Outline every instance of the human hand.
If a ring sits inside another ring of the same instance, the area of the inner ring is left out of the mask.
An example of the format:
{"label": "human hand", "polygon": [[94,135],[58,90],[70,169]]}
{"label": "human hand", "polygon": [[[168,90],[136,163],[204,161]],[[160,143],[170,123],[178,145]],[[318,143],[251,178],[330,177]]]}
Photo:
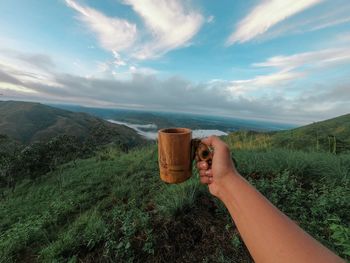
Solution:
{"label": "human hand", "polygon": [[199,170],[200,179],[201,183],[208,185],[210,193],[216,197],[221,198],[220,194],[227,181],[231,178],[238,175],[231,158],[230,152],[228,146],[221,140],[215,136],[211,136],[204,139],[201,142],[214,149],[212,163],[211,168],[208,163],[204,161],[197,162],[197,167]]}

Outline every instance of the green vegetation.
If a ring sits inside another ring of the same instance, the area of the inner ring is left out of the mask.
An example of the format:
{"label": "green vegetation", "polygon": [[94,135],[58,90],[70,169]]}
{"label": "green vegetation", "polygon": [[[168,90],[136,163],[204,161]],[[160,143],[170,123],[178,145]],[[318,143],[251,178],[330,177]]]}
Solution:
{"label": "green vegetation", "polygon": [[133,130],[125,126],[113,124],[85,113],[80,113],[72,112],[51,107],[38,103],[11,101],[0,101],[0,134],[6,135],[12,139],[24,144],[32,143],[37,141],[46,142],[57,136],[64,135],[75,137],[81,142],[99,145],[111,142],[115,142],[128,148],[142,143],[143,139]]}
{"label": "green vegetation", "polygon": [[[83,142],[70,135],[59,135],[50,139],[24,146],[8,136],[0,136],[0,262],[237,262],[253,262],[224,206],[208,193],[207,187],[199,183],[197,171],[190,180],[178,185],[167,185],[159,179],[156,145],[152,144],[128,148],[118,143],[107,143],[108,139],[92,143]],[[288,132],[267,133],[235,132],[224,138],[229,145],[239,171],[274,204],[318,240],[344,258],[350,260],[350,155],[347,151],[348,143],[347,130],[339,133],[349,116],[343,116],[340,124],[324,122],[322,127],[316,124]],[[330,134],[346,144],[341,148],[323,144],[321,139],[324,134]],[[314,131],[326,130],[329,123],[329,130],[318,134],[318,141],[312,136]],[[296,137],[287,137],[291,134],[300,134]]]}
{"label": "green vegetation", "polygon": [[[158,174],[156,145],[151,145],[125,153],[115,147],[108,147],[91,158],[61,165],[57,169],[34,181],[27,179],[21,182],[13,192],[7,190],[1,202],[0,217],[0,257],[3,262],[26,262],[30,261],[47,262],[101,262],[132,261],[152,262],[156,261],[199,262],[252,262],[224,207],[208,193],[206,187],[199,184],[196,173],[191,179],[180,185],[166,185],[159,180]],[[350,169],[350,155],[336,155],[328,153],[307,153],[280,149],[262,150],[236,150],[234,152],[234,157],[242,174],[247,178],[275,204],[294,220],[315,237],[343,257],[349,257],[350,187],[349,173]]]}
{"label": "green vegetation", "polygon": [[[34,180],[48,172],[53,170],[58,166],[69,161],[74,161],[78,158],[85,158],[93,155],[95,151],[107,144],[113,144],[124,151],[128,151],[130,148],[147,143],[146,141],[133,130],[124,126],[112,124],[103,120],[84,113],[76,113],[51,107],[36,103],[9,101],[0,102],[0,187],[6,186],[14,191],[16,184],[25,178],[29,178]],[[0,195],[3,195],[3,191],[0,191]]]}
{"label": "green vegetation", "polygon": [[254,149],[286,148],[285,149],[322,152],[328,152],[333,154],[350,152],[350,113],[336,118],[285,131],[261,133],[262,132],[244,131],[231,133],[228,140],[235,148]]}

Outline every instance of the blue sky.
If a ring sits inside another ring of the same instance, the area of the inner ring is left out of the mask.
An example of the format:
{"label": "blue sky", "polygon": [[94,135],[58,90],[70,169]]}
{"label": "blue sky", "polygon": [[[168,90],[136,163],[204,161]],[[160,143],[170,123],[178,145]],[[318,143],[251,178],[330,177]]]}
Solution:
{"label": "blue sky", "polygon": [[1,0],[0,5],[0,99],[11,99],[75,104],[97,107],[124,107],[142,109],[178,111],[226,115],[234,117],[264,119],[294,123],[306,123],[333,117],[350,112],[350,2],[346,0],[264,0],[260,1],[158,0],[57,0],[53,1],[35,0]]}

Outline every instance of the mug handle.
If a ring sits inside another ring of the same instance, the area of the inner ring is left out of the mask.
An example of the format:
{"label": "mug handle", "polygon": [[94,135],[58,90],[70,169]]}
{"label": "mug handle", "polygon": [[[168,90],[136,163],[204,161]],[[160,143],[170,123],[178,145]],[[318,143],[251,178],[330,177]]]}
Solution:
{"label": "mug handle", "polygon": [[200,139],[192,139],[191,143],[192,145],[192,160],[201,161],[206,161],[208,164],[210,166],[212,162],[213,153],[211,148],[206,145],[207,144],[202,143]]}

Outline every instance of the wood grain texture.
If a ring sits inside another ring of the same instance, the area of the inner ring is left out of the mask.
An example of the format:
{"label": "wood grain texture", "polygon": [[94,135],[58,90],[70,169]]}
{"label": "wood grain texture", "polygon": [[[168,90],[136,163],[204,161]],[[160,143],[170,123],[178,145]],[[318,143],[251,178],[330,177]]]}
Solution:
{"label": "wood grain texture", "polygon": [[168,129],[163,129],[158,132],[158,157],[160,173],[160,176],[163,181],[169,183],[180,183],[188,179],[192,174],[192,161],[193,159],[191,155],[192,149],[191,150],[192,130],[185,128],[172,128]]}

